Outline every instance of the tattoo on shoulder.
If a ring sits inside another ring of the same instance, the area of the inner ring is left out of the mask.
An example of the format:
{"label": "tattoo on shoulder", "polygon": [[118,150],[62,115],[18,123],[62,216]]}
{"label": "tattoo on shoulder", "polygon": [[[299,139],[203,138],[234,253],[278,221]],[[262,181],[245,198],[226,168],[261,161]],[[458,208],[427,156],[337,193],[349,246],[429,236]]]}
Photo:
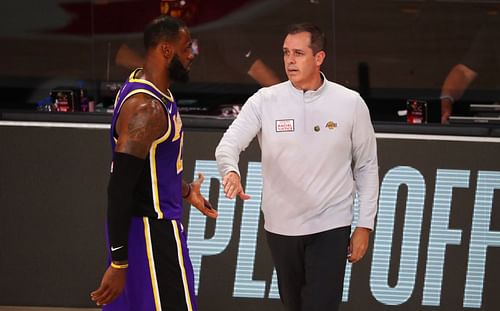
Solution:
{"label": "tattoo on shoulder", "polygon": [[166,120],[164,112],[160,102],[155,99],[151,99],[151,100],[140,105],[130,118],[127,127],[128,135],[128,139],[124,147],[133,154],[137,152],[150,150],[149,149],[153,141],[163,135],[165,128],[165,122]]}

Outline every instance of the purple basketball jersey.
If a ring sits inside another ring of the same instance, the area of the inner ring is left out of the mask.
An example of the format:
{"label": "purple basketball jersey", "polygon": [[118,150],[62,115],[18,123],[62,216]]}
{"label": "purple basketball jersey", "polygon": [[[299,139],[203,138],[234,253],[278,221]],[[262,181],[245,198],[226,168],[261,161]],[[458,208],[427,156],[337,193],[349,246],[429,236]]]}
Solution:
{"label": "purple basketball jersey", "polygon": [[136,199],[134,206],[134,216],[144,216],[161,219],[182,219],[182,184],[183,160],[182,155],[183,137],[182,122],[172,94],[168,90],[168,95],[159,90],[154,84],[146,80],[136,78],[139,68],[133,72],[117,94],[111,126],[111,144],[114,151],[118,137],[115,130],[116,123],[122,107],[126,100],[135,94],[142,93],[149,95],[162,103],[167,117],[168,128],[164,135],[153,142],[148,155],[147,160],[149,171],[145,172],[135,195]]}

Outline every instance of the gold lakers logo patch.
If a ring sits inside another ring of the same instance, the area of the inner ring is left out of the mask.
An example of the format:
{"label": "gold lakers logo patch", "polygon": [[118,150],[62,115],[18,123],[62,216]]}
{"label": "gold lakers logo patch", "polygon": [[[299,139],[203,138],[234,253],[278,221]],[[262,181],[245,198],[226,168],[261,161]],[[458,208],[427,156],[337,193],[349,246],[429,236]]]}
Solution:
{"label": "gold lakers logo patch", "polygon": [[292,132],[295,130],[294,125],[294,119],[286,119],[284,120],[276,120],[276,132]]}
{"label": "gold lakers logo patch", "polygon": [[338,125],[338,124],[332,121],[328,121],[325,126],[327,128],[331,130],[335,129]]}

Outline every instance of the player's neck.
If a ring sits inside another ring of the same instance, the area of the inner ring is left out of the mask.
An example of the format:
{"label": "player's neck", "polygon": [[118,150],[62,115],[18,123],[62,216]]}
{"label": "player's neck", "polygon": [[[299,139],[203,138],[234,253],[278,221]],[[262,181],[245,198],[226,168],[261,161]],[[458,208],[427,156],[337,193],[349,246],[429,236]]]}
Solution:
{"label": "player's neck", "polygon": [[142,72],[143,79],[147,80],[154,84],[158,89],[167,94],[170,86],[170,82],[166,71],[161,69],[162,67],[154,64],[150,64],[146,63]]}

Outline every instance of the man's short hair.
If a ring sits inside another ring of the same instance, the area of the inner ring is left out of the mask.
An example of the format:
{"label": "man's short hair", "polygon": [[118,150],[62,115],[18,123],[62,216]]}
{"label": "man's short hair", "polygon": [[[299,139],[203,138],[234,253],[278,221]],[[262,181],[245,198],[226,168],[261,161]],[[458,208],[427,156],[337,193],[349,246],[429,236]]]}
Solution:
{"label": "man's short hair", "polygon": [[159,44],[161,41],[174,42],[179,38],[179,33],[182,28],[186,28],[186,24],[181,20],[167,15],[163,15],[156,18],[147,25],[144,32],[144,45],[146,50]]}
{"label": "man's short hair", "polygon": [[325,49],[326,43],[326,39],[324,34],[322,30],[317,26],[311,23],[299,23],[288,26],[288,30],[287,35],[294,34],[305,32],[310,33],[310,47],[313,51],[314,54]]}

